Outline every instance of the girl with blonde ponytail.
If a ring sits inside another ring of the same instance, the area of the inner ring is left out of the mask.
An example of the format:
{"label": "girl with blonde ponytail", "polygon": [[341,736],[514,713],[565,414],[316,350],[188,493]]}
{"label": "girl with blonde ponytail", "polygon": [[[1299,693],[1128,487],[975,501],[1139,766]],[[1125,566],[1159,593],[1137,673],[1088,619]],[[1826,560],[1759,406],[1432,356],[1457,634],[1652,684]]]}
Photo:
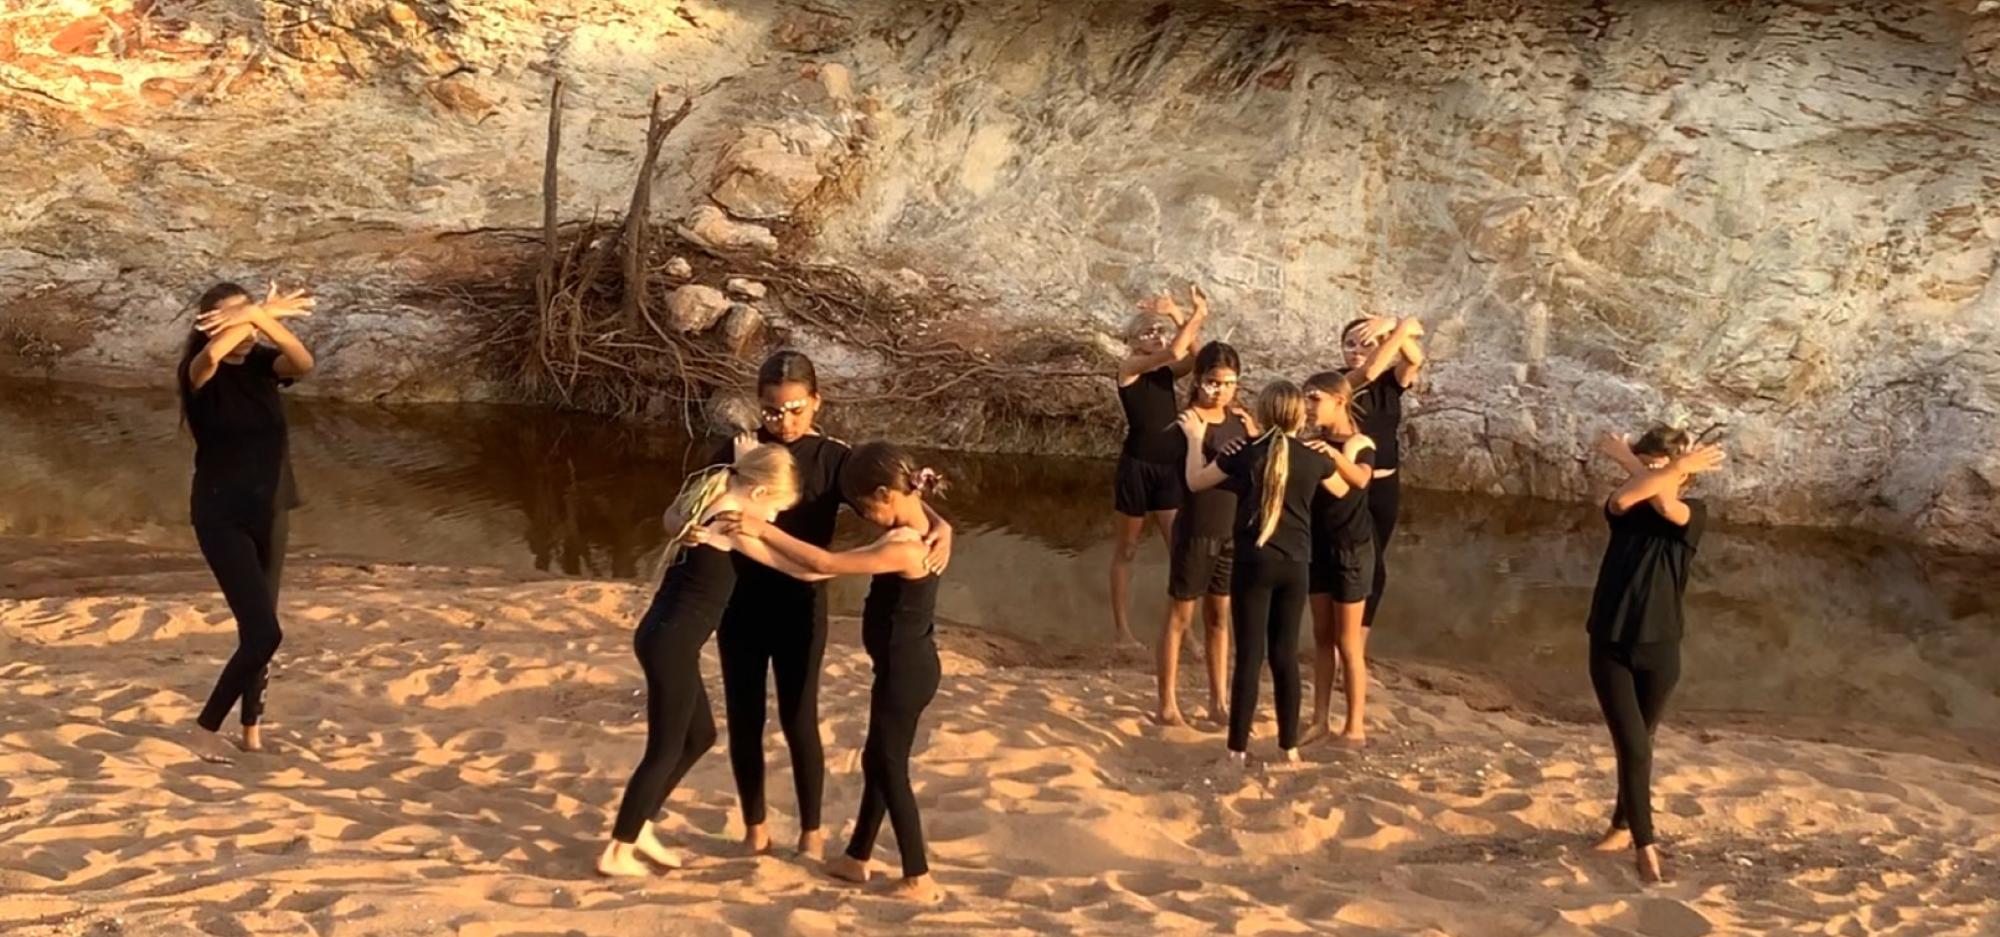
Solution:
{"label": "girl with blonde ponytail", "polygon": [[1187,480],[1191,492],[1227,485],[1238,497],[1231,593],[1232,629],[1236,647],[1230,697],[1228,745],[1232,758],[1244,760],[1259,690],[1258,663],[1266,656],[1274,679],[1280,747],[1286,760],[1299,760],[1301,683],[1297,655],[1300,621],[1306,603],[1311,542],[1310,509],[1314,492],[1334,483],[1334,463],[1296,438],[1306,424],[1305,400],[1297,385],[1278,380],[1258,395],[1256,417],[1265,432],[1255,441],[1208,463],[1201,456],[1206,424],[1199,419],[1184,417],[1180,425],[1188,439]]}
{"label": "girl with blonde ponytail", "polygon": [[[681,855],[658,840],[651,821],[679,781],[716,740],[716,729],[699,667],[700,650],[717,628],[738,576],[730,555],[740,547],[739,538],[709,524],[725,514],[768,518],[798,501],[798,476],[791,453],[779,446],[760,446],[748,450],[731,464],[709,468],[688,479],[667,516],[670,536],[662,562],[663,573],[655,595],[635,632],[634,649],[646,680],[648,729],[645,752],[627,786],[617,811],[611,839],[598,861],[598,871],[605,876],[640,876],[649,871],[641,858],[672,869],[681,866]],[[804,572],[779,558],[765,558],[787,574]]]}

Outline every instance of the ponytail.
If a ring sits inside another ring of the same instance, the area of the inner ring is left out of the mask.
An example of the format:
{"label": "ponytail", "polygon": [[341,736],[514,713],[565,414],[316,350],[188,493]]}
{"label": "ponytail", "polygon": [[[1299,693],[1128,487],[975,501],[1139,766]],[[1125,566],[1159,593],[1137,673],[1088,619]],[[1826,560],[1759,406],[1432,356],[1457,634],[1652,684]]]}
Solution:
{"label": "ponytail", "polygon": [[1274,534],[1281,517],[1283,499],[1289,471],[1289,435],[1274,428],[1266,432],[1263,439],[1269,441],[1263,472],[1263,483],[1259,533],[1256,543],[1261,548]]}

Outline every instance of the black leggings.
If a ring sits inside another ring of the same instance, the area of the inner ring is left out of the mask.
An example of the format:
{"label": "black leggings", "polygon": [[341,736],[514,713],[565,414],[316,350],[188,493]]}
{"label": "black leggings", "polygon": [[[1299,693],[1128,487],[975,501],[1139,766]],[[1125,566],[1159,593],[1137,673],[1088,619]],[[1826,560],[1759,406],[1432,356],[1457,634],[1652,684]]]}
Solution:
{"label": "black leggings", "polygon": [[1387,575],[1386,549],[1396,527],[1400,506],[1400,471],[1397,474],[1373,479],[1366,490],[1368,510],[1371,516],[1375,547],[1375,561],[1372,587],[1364,609],[1363,627],[1371,627],[1385,591]]}
{"label": "black leggings", "polygon": [[889,649],[885,655],[874,657],[875,678],[871,688],[868,729],[862,755],[864,787],[857,821],[845,855],[865,863],[870,858],[885,812],[896,835],[905,878],[929,873],[919,810],[910,780],[909,762],[920,716],[937,694],[941,673],[936,646],[930,638]]}
{"label": "black leggings", "polygon": [[194,528],[199,549],[219,584],[237,625],[239,645],[226,664],[197,721],[205,730],[218,731],[231,708],[241,701],[241,721],[244,726],[256,726],[261,717],[269,667],[283,637],[276,611],[288,532],[287,512],[280,510],[267,522],[197,523]]}
{"label": "black leggings", "polygon": [[1613,829],[1630,829],[1636,846],[1650,845],[1655,841],[1651,815],[1650,780],[1652,765],[1652,737],[1680,675],[1680,645],[1675,641],[1621,648],[1593,641],[1589,658],[1589,674],[1616,751],[1618,790],[1612,823]]}
{"label": "black leggings", "polygon": [[746,826],[766,823],[765,770],[763,753],[766,713],[766,672],[775,676],[779,724],[791,755],[801,830],[810,832],[820,828],[825,762],[817,709],[819,685],[828,632],[825,592],[815,589],[810,603],[739,604],[733,597],[717,638],[723,678],[730,759]]}
{"label": "black leggings", "polygon": [[1287,750],[1299,747],[1301,686],[1298,652],[1302,614],[1308,600],[1309,566],[1304,562],[1244,562],[1240,556],[1232,575],[1231,602],[1232,629],[1235,646],[1229,717],[1228,748],[1234,752],[1245,752],[1258,701],[1261,659],[1267,656],[1273,677],[1280,747]]}
{"label": "black leggings", "polygon": [[651,610],[634,638],[634,648],[646,680],[648,729],[645,751],[627,786],[614,823],[613,838],[624,843],[635,843],[645,823],[653,818],[694,764],[717,742],[717,731],[699,667],[700,644],[671,634],[652,620],[655,613]]}

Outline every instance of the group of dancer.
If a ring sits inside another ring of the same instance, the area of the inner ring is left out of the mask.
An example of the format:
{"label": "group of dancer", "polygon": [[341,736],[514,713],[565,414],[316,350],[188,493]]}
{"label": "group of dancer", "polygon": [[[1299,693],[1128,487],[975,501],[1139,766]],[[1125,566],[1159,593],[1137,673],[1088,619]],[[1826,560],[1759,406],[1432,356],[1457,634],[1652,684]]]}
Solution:
{"label": "group of dancer", "polygon": [[[1147,523],[1158,529],[1169,551],[1169,611],[1158,647],[1159,722],[1185,725],[1177,697],[1180,647],[1200,602],[1204,615],[1209,693],[1208,720],[1229,722],[1229,752],[1244,759],[1258,690],[1257,666],[1268,658],[1277,698],[1280,749],[1286,760],[1298,761],[1301,682],[1297,656],[1302,612],[1310,605],[1314,626],[1314,707],[1310,732],[1356,747],[1366,742],[1366,644],[1387,580],[1385,553],[1399,510],[1400,399],[1426,365],[1421,321],[1362,317],[1342,329],[1343,367],[1313,374],[1300,385],[1277,379],[1263,386],[1252,413],[1239,400],[1244,368],[1236,348],[1218,341],[1195,347],[1210,310],[1206,295],[1194,284],[1186,313],[1169,293],[1150,299],[1128,325],[1131,352],[1118,368],[1118,394],[1128,423],[1114,491],[1119,527],[1111,565],[1112,622],[1120,640],[1132,640],[1128,619],[1130,568]],[[1336,733],[1330,706],[1336,669],[1341,673],[1346,717]],[[1194,376],[1185,408],[1177,402],[1176,379]],[[1235,644],[1233,681],[1225,665]]]}
{"label": "group of dancer", "polygon": [[[632,638],[647,689],[646,747],[625,788],[597,869],[607,876],[640,875],[684,862],[655,832],[655,820],[670,795],[718,736],[698,660],[711,634],[717,638],[732,766],[750,851],[770,849],[763,760],[767,675],[774,678],[780,727],[791,753],[803,856],[821,853],[825,761],[816,703],[828,629],[827,578],[871,575],[861,634],[873,667],[858,818],[845,850],[826,864],[835,877],[868,882],[875,842],[885,817],[895,833],[903,873],[891,895],[936,901],[909,764],[919,721],[941,685],[933,615],[940,578],[951,558],[952,528],[925,500],[943,481],[891,442],[851,447],[815,429],[822,401],[813,364],[797,351],[778,351],[758,371],[759,430],[733,438],[688,479],[664,519],[668,533],[659,584]],[[1272,379],[1243,407],[1241,355],[1221,341],[1195,347],[1210,306],[1194,286],[1186,312],[1167,294],[1149,301],[1131,325],[1132,352],[1116,373],[1128,429],[1114,487],[1120,520],[1111,581],[1115,628],[1126,639],[1130,564],[1149,521],[1170,547],[1170,609],[1159,643],[1159,721],[1185,725],[1175,694],[1181,640],[1200,604],[1206,628],[1210,720],[1227,722],[1228,760],[1245,764],[1265,662],[1274,676],[1280,759],[1300,760],[1299,622],[1310,605],[1315,639],[1313,734],[1356,746],[1366,743],[1366,640],[1386,584],[1384,553],[1398,515],[1400,398],[1424,368],[1423,327],[1416,319],[1359,318],[1342,330],[1343,367],[1314,374],[1299,385]],[[262,300],[232,283],[204,292],[176,373],[183,418],[197,445],[190,511],[197,542],[237,623],[239,642],[196,722],[206,738],[240,705],[243,750],[258,751],[267,671],[282,639],[276,607],[289,510],[298,505],[280,389],[313,370],[313,356],[283,322],[312,313],[312,298],[272,287]],[[1681,597],[1705,518],[1700,501],[1682,497],[1689,480],[1720,465],[1721,451],[1663,426],[1632,442],[1609,435],[1599,445],[1629,476],[1604,504],[1611,535],[1589,616],[1590,673],[1618,755],[1618,793],[1603,849],[1634,848],[1642,876],[1661,876],[1650,813],[1651,738],[1678,675]],[[841,504],[882,533],[858,549],[830,549]],[[1345,694],[1346,718],[1336,733],[1330,705],[1336,670]],[[1185,407],[1178,402],[1176,380],[1193,376]]]}

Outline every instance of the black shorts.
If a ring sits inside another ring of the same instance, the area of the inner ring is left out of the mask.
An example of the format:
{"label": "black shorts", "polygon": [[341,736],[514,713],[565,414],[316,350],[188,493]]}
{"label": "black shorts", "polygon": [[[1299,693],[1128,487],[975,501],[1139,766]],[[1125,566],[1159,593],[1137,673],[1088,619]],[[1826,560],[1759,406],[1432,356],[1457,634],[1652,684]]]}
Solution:
{"label": "black shorts", "polygon": [[1154,512],[1178,510],[1185,500],[1186,488],[1183,466],[1144,462],[1127,455],[1120,458],[1116,472],[1115,505],[1118,514],[1130,517],[1142,517]]}
{"label": "black shorts", "polygon": [[1311,558],[1309,594],[1329,594],[1336,602],[1345,603],[1363,602],[1372,591],[1375,565],[1375,548],[1372,542],[1364,541],[1356,544],[1315,545]]}
{"label": "black shorts", "polygon": [[1233,538],[1226,535],[1220,538],[1188,537],[1176,536],[1170,560],[1169,595],[1175,601],[1188,601],[1207,596],[1229,596],[1233,564]]}

